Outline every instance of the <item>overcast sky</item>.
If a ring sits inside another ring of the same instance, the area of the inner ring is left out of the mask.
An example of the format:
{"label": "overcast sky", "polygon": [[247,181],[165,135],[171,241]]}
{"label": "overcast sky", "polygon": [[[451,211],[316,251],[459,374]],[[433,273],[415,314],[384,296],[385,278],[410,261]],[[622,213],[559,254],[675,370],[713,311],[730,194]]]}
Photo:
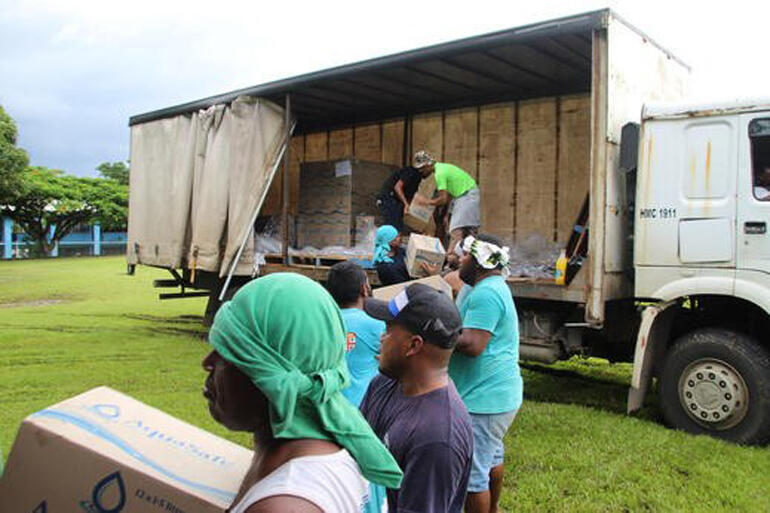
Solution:
{"label": "overcast sky", "polygon": [[99,162],[128,160],[129,116],[276,79],[423,46],[610,6],[693,68],[693,98],[725,99],[740,96],[770,96],[770,66],[767,60],[770,1],[701,2],[676,0],[616,1],[549,1],[464,2],[430,1],[345,2],[325,1],[260,2],[210,1],[197,4],[191,1],[137,0],[126,2],[72,0],[0,0],[0,103],[19,124],[20,146],[28,150],[32,164],[62,169],[78,175],[92,175]]}

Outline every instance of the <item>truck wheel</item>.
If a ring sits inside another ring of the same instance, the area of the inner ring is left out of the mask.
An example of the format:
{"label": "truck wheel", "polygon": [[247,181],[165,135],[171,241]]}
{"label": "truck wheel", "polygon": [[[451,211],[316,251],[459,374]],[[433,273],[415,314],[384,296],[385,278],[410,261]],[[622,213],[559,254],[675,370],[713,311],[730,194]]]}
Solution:
{"label": "truck wheel", "polygon": [[770,437],[770,352],[748,336],[725,329],[709,328],[695,331],[681,337],[667,353],[660,380],[660,405],[665,420],[671,427],[696,434],[707,434],[742,444],[761,444]]}

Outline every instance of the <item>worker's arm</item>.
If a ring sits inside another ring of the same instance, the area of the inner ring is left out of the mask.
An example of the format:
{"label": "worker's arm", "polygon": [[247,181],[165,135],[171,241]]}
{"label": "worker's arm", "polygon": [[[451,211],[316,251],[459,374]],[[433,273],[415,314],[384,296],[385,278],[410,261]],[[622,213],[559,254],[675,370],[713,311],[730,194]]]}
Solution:
{"label": "worker's arm", "polygon": [[491,332],[481,329],[467,328],[463,328],[462,332],[458,340],[455,350],[469,356],[476,357],[483,353],[487,346],[491,338]]}
{"label": "worker's arm", "polygon": [[404,185],[403,180],[399,179],[396,183],[393,189],[399,201],[403,204],[405,213],[409,206],[409,203],[406,198],[404,192]]}
{"label": "worker's arm", "polygon": [[504,306],[496,292],[490,288],[471,289],[463,302],[463,315],[462,322],[463,328],[459,338],[456,350],[468,356],[476,357],[483,353],[490,341],[492,335],[505,312]]}
{"label": "worker's arm", "polygon": [[426,205],[431,206],[440,206],[448,204],[451,200],[451,196],[449,194],[447,190],[440,190],[435,198],[429,199],[422,196],[416,196],[416,200],[418,204]]}

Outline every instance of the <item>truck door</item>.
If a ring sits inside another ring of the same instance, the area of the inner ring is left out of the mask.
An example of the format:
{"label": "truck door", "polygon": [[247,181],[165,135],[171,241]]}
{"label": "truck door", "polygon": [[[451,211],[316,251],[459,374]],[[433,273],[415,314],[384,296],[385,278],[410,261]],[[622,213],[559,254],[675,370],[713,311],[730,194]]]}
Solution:
{"label": "truck door", "polygon": [[737,199],[738,203],[737,236],[738,269],[770,274],[770,112],[746,114],[741,116],[740,125]]}

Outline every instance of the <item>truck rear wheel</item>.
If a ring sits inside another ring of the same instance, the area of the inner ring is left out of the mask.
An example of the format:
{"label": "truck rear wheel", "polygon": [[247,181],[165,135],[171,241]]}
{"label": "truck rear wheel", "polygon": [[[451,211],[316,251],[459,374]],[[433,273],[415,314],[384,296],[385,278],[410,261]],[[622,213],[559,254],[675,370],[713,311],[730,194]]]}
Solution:
{"label": "truck rear wheel", "polygon": [[667,353],[660,380],[660,406],[667,424],[674,428],[697,434],[707,434],[742,444],[760,444],[770,438],[770,352],[748,336],[725,329],[709,328],[695,331],[680,338]]}

